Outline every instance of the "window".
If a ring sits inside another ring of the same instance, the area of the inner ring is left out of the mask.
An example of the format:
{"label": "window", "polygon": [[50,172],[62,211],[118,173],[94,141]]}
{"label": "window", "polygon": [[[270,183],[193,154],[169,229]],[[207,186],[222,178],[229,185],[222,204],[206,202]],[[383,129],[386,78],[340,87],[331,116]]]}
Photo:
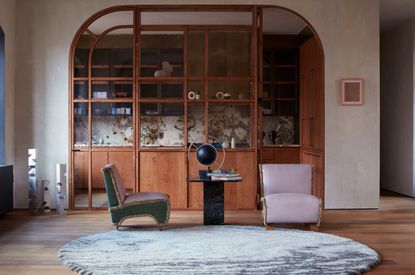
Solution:
{"label": "window", "polygon": [[5,68],[4,37],[4,33],[0,26],[0,164],[5,164],[5,110]]}

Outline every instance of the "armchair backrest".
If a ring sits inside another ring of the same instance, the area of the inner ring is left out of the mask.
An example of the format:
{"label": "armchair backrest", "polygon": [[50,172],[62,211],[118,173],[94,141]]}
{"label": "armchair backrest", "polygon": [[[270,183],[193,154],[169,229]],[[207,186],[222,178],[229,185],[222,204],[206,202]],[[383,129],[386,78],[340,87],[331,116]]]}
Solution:
{"label": "armchair backrest", "polygon": [[275,193],[300,193],[311,194],[312,182],[312,166],[308,164],[260,164],[260,171],[263,196]]}
{"label": "armchair backrest", "polygon": [[124,201],[126,196],[126,192],[125,187],[120,174],[118,170],[114,164],[107,164],[103,169],[104,178],[104,182],[106,189],[108,200],[109,206],[112,207],[122,205]]}

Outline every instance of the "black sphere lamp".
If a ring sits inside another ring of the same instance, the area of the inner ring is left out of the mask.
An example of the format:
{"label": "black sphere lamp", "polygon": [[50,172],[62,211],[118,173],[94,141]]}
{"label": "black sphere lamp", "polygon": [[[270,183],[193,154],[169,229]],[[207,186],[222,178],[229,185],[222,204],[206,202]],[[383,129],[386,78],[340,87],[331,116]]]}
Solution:
{"label": "black sphere lamp", "polygon": [[[217,169],[221,168],[224,162],[225,158],[225,151],[223,147],[221,145],[221,147],[223,151],[223,156],[222,160],[220,164],[216,162],[217,158],[217,150],[215,146],[210,143],[206,143],[199,146],[196,146],[193,142],[189,145],[188,150],[188,161],[190,166],[190,151],[192,147],[196,147],[196,159],[199,164],[203,166],[207,167],[207,170],[199,170],[199,177],[202,178],[210,178],[206,175],[211,172],[210,167],[214,165],[218,165]],[[210,136],[208,137],[216,141],[220,144],[222,144],[221,141],[214,137]],[[196,170],[192,165],[191,167]]]}

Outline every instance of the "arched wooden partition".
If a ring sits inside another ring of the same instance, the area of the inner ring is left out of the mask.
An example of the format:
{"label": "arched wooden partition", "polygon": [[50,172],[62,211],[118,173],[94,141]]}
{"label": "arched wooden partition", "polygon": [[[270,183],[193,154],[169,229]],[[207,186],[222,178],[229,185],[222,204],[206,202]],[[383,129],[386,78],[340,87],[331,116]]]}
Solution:
{"label": "arched wooden partition", "polygon": [[[209,142],[208,136],[212,135],[228,141],[233,137],[236,141],[236,148],[227,148],[225,165],[230,168],[238,168],[244,180],[241,184],[230,183],[225,186],[225,208],[236,210],[256,209],[259,196],[257,162],[264,162],[262,137],[263,93],[262,61],[262,6],[117,6],[100,11],[87,20],[78,31],[72,43],[69,64],[70,69],[69,92],[70,135],[69,139],[71,207],[77,209],[106,207],[104,187],[100,169],[108,162],[115,163],[119,167],[130,192],[137,191],[160,191],[168,193],[171,197],[173,209],[202,209],[202,186],[198,184],[187,185],[186,177],[195,176],[195,171],[189,167],[186,155],[187,145],[191,142],[201,143]],[[324,127],[322,52],[318,38],[314,37],[300,46],[298,58],[308,66],[296,66],[300,89],[298,94],[298,132],[297,161],[313,163],[316,169],[315,193],[323,199],[324,193],[323,175]],[[167,13],[199,13],[200,24],[184,22],[183,16],[164,17],[167,23],[153,24],[154,14]],[[232,23],[211,23],[211,16],[223,12],[239,16],[230,16]],[[170,61],[166,66],[172,68],[170,74],[161,73],[163,61]],[[274,148],[277,155],[284,154],[284,149],[280,146]],[[199,96],[194,98],[189,95],[191,91]],[[310,55],[322,57],[308,59]]]}

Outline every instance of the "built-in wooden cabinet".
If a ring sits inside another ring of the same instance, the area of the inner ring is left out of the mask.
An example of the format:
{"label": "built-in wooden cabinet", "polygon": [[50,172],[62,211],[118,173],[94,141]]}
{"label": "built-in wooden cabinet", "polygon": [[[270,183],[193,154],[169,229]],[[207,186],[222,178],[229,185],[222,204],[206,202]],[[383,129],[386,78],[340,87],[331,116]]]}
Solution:
{"label": "built-in wooden cabinet", "polygon": [[[186,183],[186,177],[197,177],[198,166],[192,148],[189,161],[186,150],[190,144],[213,143],[218,148],[235,140],[236,148],[226,148],[225,168],[237,168],[243,177],[242,183],[225,183],[225,210],[256,210],[258,197],[258,163],[291,163],[308,162],[320,167],[318,178],[323,178],[323,155],[322,68],[321,60],[315,57],[320,49],[308,41],[302,45],[295,36],[271,37],[272,43],[262,40],[260,7],[253,6],[229,7],[210,7],[201,14],[201,20],[209,21],[215,10],[236,13],[231,16],[239,24],[192,25],[180,24],[180,15],[173,20],[176,9],[156,11],[144,6],[125,6],[96,15],[97,20],[79,30],[71,47],[70,132],[70,167],[71,209],[107,208],[107,203],[101,169],[106,163],[114,163],[120,171],[128,192],[147,191],[165,192],[170,195],[173,209],[203,209],[203,192],[201,183]],[[148,13],[167,12],[175,24],[154,25]],[[279,133],[273,141],[269,134],[273,130]],[[204,9],[188,10],[197,14]],[[222,145],[210,137],[220,139]]]}
{"label": "built-in wooden cabinet", "polygon": [[[256,149],[257,73],[254,66],[257,62],[255,53],[257,32],[255,20],[247,20],[245,25],[156,25],[143,23],[147,12],[138,6],[128,6],[103,16],[79,32],[73,43],[71,66],[71,178],[71,208],[107,208],[104,183],[101,170],[106,163],[114,163],[120,171],[128,192],[147,191],[165,192],[170,195],[172,209],[201,209],[202,190],[196,185],[187,185],[186,177],[196,176],[189,167],[198,166],[192,156],[187,161],[187,147],[192,143],[198,145],[209,142],[218,143],[211,136],[230,144],[233,138],[237,148],[226,148],[225,167],[240,169],[244,182],[226,186],[226,209],[256,209]],[[236,15],[251,18],[257,15],[256,8],[247,7],[238,11]],[[214,144],[219,148],[222,144]]]}
{"label": "built-in wooden cabinet", "polygon": [[300,46],[300,113],[301,137],[300,141],[301,149],[301,162],[313,164],[314,169],[314,180],[313,193],[323,199],[324,197],[324,110],[323,67],[321,50],[315,37],[311,37]]}

